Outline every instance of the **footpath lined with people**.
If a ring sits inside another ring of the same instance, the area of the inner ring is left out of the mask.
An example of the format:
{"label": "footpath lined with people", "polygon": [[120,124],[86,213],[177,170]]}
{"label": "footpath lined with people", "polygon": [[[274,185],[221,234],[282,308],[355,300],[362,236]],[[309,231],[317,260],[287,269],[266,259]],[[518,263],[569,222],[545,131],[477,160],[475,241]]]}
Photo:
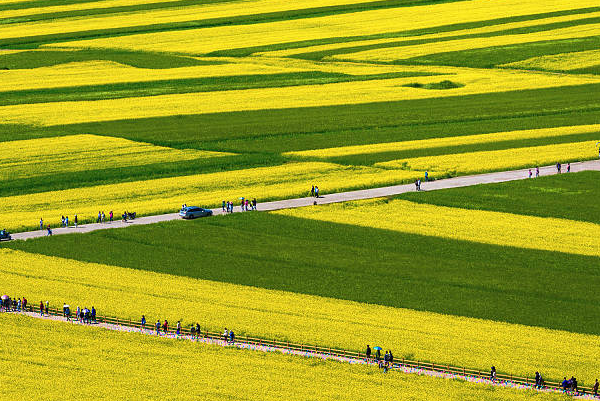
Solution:
{"label": "footpath lined with people", "polygon": [[[533,176],[531,169],[516,170],[440,179],[435,179],[425,172],[424,181],[418,180],[413,184],[407,184],[335,193],[323,194],[317,185],[307,188],[307,194],[310,189],[310,196],[306,197],[267,202],[262,203],[257,207],[256,197],[252,201],[242,198],[239,206],[235,206],[232,201],[223,201],[222,208],[212,209],[213,215],[224,215],[236,212],[253,210],[268,211],[316,205],[368,199],[398,195],[403,193],[417,191],[428,191],[527,179]],[[179,212],[167,214],[140,217],[132,213],[133,219],[124,217],[122,221],[102,218],[103,212],[99,212],[99,216],[96,223],[65,226],[54,229],[44,227],[44,220],[40,218],[40,230],[11,234],[13,239],[19,239],[23,240],[50,235],[89,232],[104,229],[125,227],[131,225],[144,225],[180,219]],[[600,172],[600,160],[594,160],[568,164],[564,171],[573,172],[596,170]],[[547,175],[560,174],[563,170],[562,165],[558,163],[554,165],[535,168],[535,177]]]}
{"label": "footpath lined with people", "polygon": [[558,392],[584,399],[598,399],[599,383],[597,379],[592,387],[578,386],[577,380],[573,375],[568,381],[565,375],[563,382],[545,382],[540,373],[536,372],[533,378],[498,373],[493,365],[489,372],[481,370],[436,363],[396,358],[390,349],[381,357],[382,347],[367,345],[365,352],[344,350],[315,345],[297,344],[279,340],[236,335],[233,329],[226,328],[220,333],[201,328],[200,323],[192,323],[189,328],[184,328],[179,320],[173,328],[167,320],[158,319],[154,325],[149,326],[145,314],[138,321],[98,315],[95,308],[77,308],[73,319],[71,308],[67,303],[63,303],[61,310],[50,306],[48,301],[40,301],[38,308],[29,304],[26,298],[11,298],[7,295],[3,295],[0,304],[0,313],[18,313],[32,317],[93,326],[116,331],[135,332],[146,335],[158,336],[167,339],[187,340],[199,343],[238,348],[264,352],[279,352],[285,354],[336,361],[353,364],[360,364],[377,367],[382,374],[387,374],[392,371],[450,379],[455,379],[501,387],[532,390],[542,392]]}

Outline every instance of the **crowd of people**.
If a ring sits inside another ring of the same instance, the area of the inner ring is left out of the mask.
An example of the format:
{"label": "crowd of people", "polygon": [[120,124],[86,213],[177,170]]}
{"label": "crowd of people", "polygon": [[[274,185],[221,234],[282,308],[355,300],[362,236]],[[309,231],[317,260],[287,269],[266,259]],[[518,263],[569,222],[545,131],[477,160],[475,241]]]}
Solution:
{"label": "crowd of people", "polygon": [[[254,197],[252,200],[242,197],[240,199],[240,211],[257,211],[257,201]],[[222,211],[226,213],[233,213],[234,203],[229,201],[222,200]]]}

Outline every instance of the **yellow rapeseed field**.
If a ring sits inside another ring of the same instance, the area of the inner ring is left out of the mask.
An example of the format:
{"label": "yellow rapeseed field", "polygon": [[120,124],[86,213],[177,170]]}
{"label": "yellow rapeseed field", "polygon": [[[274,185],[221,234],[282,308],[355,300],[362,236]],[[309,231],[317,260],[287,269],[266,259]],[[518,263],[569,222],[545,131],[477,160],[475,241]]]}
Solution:
{"label": "yellow rapeseed field", "polygon": [[564,53],[553,55],[548,55],[530,58],[525,60],[515,62],[502,65],[502,67],[506,67],[528,69],[540,69],[549,70],[566,71],[595,66],[600,65],[600,50],[590,50],[587,51]]}
{"label": "yellow rapeseed field", "polygon": [[3,227],[14,231],[36,227],[41,216],[52,226],[52,219],[60,216],[77,214],[80,221],[94,218],[100,210],[108,211],[113,210],[118,217],[126,210],[140,214],[152,214],[177,211],[182,203],[210,206],[220,206],[222,200],[236,200],[240,197],[257,198],[259,202],[269,199],[284,199],[307,195],[312,184],[318,183],[323,194],[349,189],[390,185],[410,181],[422,176],[423,172],[398,170],[392,171],[363,166],[353,167],[327,163],[312,162],[310,163],[291,163],[278,166],[164,178],[46,192],[4,197],[0,217]]}
{"label": "yellow rapeseed field", "polygon": [[0,180],[19,179],[42,175],[48,175],[66,172],[90,170],[98,162],[102,168],[113,168],[197,159],[232,155],[231,153],[217,152],[188,149],[181,150],[118,138],[86,134],[78,135],[64,136],[24,140],[0,142]]}
{"label": "yellow rapeseed field", "polygon": [[305,0],[292,2],[284,0],[265,0],[247,1],[239,1],[190,5],[183,7],[174,7],[132,12],[125,12],[109,15],[93,15],[93,8],[90,12],[91,16],[66,18],[48,21],[26,23],[0,28],[0,38],[5,39],[25,36],[45,35],[103,29],[183,22],[207,19],[229,17],[258,14],[332,5],[360,3],[369,2],[364,0]]}
{"label": "yellow rapeseed field", "polygon": [[[202,54],[218,50],[336,37],[366,35],[435,27],[443,25],[470,22],[571,9],[598,6],[595,0],[578,0],[576,6],[569,0],[554,0],[550,3],[531,0],[473,0],[466,2],[456,2],[419,6],[384,9],[257,24],[239,25],[142,34],[56,43],[46,46],[58,47],[127,49],[153,51],[167,51],[194,54]],[[90,21],[84,19],[78,24],[74,21],[62,21],[47,25],[26,24],[28,30],[40,34],[58,31],[72,31],[82,29],[91,29]],[[22,36],[22,31],[14,27],[0,28],[0,38]],[[135,21],[116,21],[110,25],[106,20],[103,27],[121,24],[136,24],[137,18],[131,18]],[[174,17],[169,15],[168,20],[173,21]],[[70,22],[73,26],[65,25]]]}
{"label": "yellow rapeseed field", "polygon": [[163,69],[154,69],[138,68],[109,61],[96,61],[76,62],[32,69],[0,70],[0,91],[68,87],[88,85],[100,85],[131,82],[146,82],[160,80],[168,80],[239,75],[257,75],[290,72],[307,71],[307,69],[281,66],[272,66],[255,63],[232,63]]}
{"label": "yellow rapeseed field", "polygon": [[[600,82],[600,77],[584,75],[572,76],[559,76],[547,73],[536,73],[505,69],[495,70],[453,69],[453,75],[445,76],[432,76],[335,83],[330,84],[297,86],[292,90],[288,88],[269,88],[166,95],[91,101],[75,101],[1,106],[0,111],[4,123],[54,125],[176,115],[182,115],[265,109],[353,104],[371,102],[417,99],[542,88],[587,84]],[[448,90],[430,90],[403,86],[416,82],[424,84],[438,82],[445,79],[450,79],[466,86]]]}
{"label": "yellow rapeseed field", "polygon": [[342,54],[338,56],[332,56],[331,59],[348,59],[362,61],[382,61],[387,62],[438,53],[484,48],[495,46],[511,45],[524,43],[596,36],[600,30],[600,24],[586,24],[570,27],[538,32],[524,34],[504,35],[496,36],[488,38],[474,38],[443,41],[418,45],[395,47],[362,51],[350,54]]}
{"label": "yellow rapeseed field", "polygon": [[[561,395],[500,388],[492,389],[487,385],[398,373],[380,374],[375,366],[353,365],[286,355],[234,349],[147,336],[136,333],[122,333],[96,328],[39,320],[21,316],[2,314],[0,319],[1,350],[5,367],[0,373],[5,398],[14,400],[22,399],[24,394],[33,399],[56,400],[88,400],[92,393],[95,400],[151,400],[166,399],[189,400],[229,400],[238,399],[262,401],[301,401],[321,399],[376,401],[382,399],[382,392],[393,394],[395,399],[416,399],[428,401],[449,400],[461,401],[466,400],[516,401],[532,399],[546,401],[564,399]],[[27,374],[21,374],[16,381],[13,368],[26,366]]]}
{"label": "yellow rapeseed field", "polygon": [[536,129],[501,132],[487,134],[447,137],[419,140],[372,144],[329,148],[300,151],[285,152],[284,155],[288,156],[314,158],[326,158],[355,155],[364,154],[372,154],[385,152],[402,151],[421,149],[439,148],[451,146],[456,146],[491,143],[505,141],[553,137],[586,133],[600,132],[600,124],[593,124],[589,125],[570,126]]}
{"label": "yellow rapeseed field", "polygon": [[390,168],[399,168],[419,170],[430,170],[455,174],[475,173],[527,167],[533,168],[539,166],[553,164],[559,161],[579,161],[597,158],[597,152],[596,141],[577,142],[498,150],[450,154],[434,156],[427,156],[395,160],[387,162],[376,163],[375,166]]}
{"label": "yellow rapeseed field", "polygon": [[[10,290],[10,296],[26,296],[31,304],[36,305],[42,300],[59,307],[66,301],[73,308],[94,306],[100,314],[111,314],[137,321],[143,313],[150,324],[158,319],[168,319],[172,324],[179,320],[185,325],[198,322],[202,328],[217,331],[227,327],[235,330],[237,334],[252,334],[265,337],[362,351],[366,343],[394,350],[396,358],[408,357],[484,369],[494,364],[499,370],[530,376],[537,370],[544,372],[546,378],[560,378],[566,371],[589,383],[600,369],[600,363],[595,356],[600,338],[596,336],[485,320],[438,314],[258,288],[208,281],[45,256],[0,248],[0,275],[3,287]],[[570,352],[558,352],[568,343]]]}
{"label": "yellow rapeseed field", "polygon": [[585,18],[591,18],[600,16],[600,12],[594,12],[594,13],[576,14],[507,23],[491,25],[477,28],[456,30],[432,34],[427,34],[415,36],[406,36],[358,41],[354,41],[311,46],[304,47],[255,53],[258,55],[273,57],[287,57],[301,53],[332,50],[358,46],[381,44],[413,40],[424,40],[464,35],[471,35],[494,32],[512,29],[528,27],[533,27],[539,25],[570,21]]}
{"label": "yellow rapeseed field", "polygon": [[[165,2],[165,0],[102,0],[100,1],[78,2],[74,4],[56,5],[51,6],[37,7],[35,2],[30,2],[33,7],[4,10],[0,11],[0,18],[12,18],[36,14],[55,13],[84,10],[89,10],[92,15],[95,9],[129,6],[134,5],[148,4]],[[19,2],[23,0],[11,0],[9,1],[2,1],[0,4],[5,4],[11,2]]]}
{"label": "yellow rapeseed field", "polygon": [[404,232],[416,234],[506,246],[553,251],[592,256],[600,256],[600,225],[592,223],[553,218],[549,218],[479,210],[474,210],[415,203],[403,200],[394,200],[389,203],[381,200],[371,200],[341,204],[329,205],[325,207],[293,209],[274,212],[283,215]]}

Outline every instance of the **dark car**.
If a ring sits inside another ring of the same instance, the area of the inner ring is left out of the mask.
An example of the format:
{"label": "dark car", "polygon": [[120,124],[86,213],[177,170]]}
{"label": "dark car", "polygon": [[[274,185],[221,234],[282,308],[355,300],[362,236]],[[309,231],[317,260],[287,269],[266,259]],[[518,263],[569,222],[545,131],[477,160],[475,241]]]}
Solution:
{"label": "dark car", "polygon": [[0,230],[0,241],[8,241],[12,239],[10,233],[4,229],[2,230]]}
{"label": "dark car", "polygon": [[182,208],[178,215],[184,219],[194,219],[194,218],[210,216],[213,214],[212,210],[199,207],[192,206],[188,207]]}

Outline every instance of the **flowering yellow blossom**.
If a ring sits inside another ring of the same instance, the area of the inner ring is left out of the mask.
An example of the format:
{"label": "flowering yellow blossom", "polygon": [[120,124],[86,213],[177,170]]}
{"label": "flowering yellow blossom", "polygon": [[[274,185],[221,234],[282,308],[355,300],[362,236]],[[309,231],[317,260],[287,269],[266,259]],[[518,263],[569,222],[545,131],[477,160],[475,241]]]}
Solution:
{"label": "flowering yellow blossom", "polygon": [[[453,75],[400,78],[299,86],[292,88],[268,88],[165,95],[104,100],[56,102],[5,106],[0,107],[0,113],[5,124],[17,124],[22,123],[46,125],[54,125],[176,115],[185,115],[236,111],[353,104],[382,101],[391,101],[477,94],[586,84],[600,82],[600,77],[586,75],[564,76],[540,72],[536,73],[505,69],[490,70],[484,69],[453,69]],[[461,83],[464,87],[446,90],[431,90],[404,86],[417,81],[424,84],[437,82],[447,79]]]}
{"label": "flowering yellow blossom", "polygon": [[277,67],[255,63],[232,63],[163,69],[154,69],[138,68],[109,61],[96,61],[76,62],[32,69],[0,70],[0,91],[68,87],[88,85],[100,85],[131,82],[146,82],[160,80],[170,80],[196,78],[241,75],[257,75],[304,71],[308,69],[281,66]]}
{"label": "flowering yellow blossom", "polygon": [[[362,350],[366,343],[375,344],[394,350],[396,357],[411,355],[418,359],[484,369],[494,364],[501,370],[523,375],[530,375],[537,370],[543,371],[546,377],[559,378],[566,371],[589,383],[600,368],[600,362],[593,357],[599,340],[598,336],[426,312],[250,287],[77,261],[0,248],[0,275],[3,287],[10,290],[11,295],[26,295],[32,304],[49,299],[51,306],[61,306],[65,301],[73,307],[95,306],[99,314],[111,314],[137,321],[143,313],[149,322],[167,319],[173,323],[180,319],[186,326],[198,321],[202,328],[216,331],[226,327],[235,328],[237,334],[250,334],[302,343]],[[569,343],[570,353],[556,352]]]}
{"label": "flowering yellow blossom", "polygon": [[549,218],[479,210],[473,210],[416,203],[403,200],[396,200],[386,203],[380,200],[369,200],[316,208],[303,208],[278,211],[273,213],[284,215],[338,223],[355,225],[444,238],[506,246],[553,251],[592,256],[600,256],[600,225],[592,223],[555,218]]}
{"label": "flowering yellow blossom", "polygon": [[[14,371],[10,369],[0,371],[5,399],[88,400],[91,393],[96,400],[176,399],[181,401],[240,399],[262,401],[301,401],[321,399],[376,401],[382,399],[382,387],[389,394],[401,395],[401,399],[417,399],[425,401],[456,400],[520,401],[529,398],[541,401],[563,400],[565,396],[504,388],[490,389],[488,385],[409,374],[392,373],[375,375],[376,366],[353,365],[272,353],[248,351],[147,336],[136,333],[121,333],[102,329],[34,319],[17,315],[1,314],[0,319],[0,350],[6,366],[26,366],[27,373],[16,380]],[[94,380],[85,380],[85,390],[79,383],[88,376]]]}
{"label": "flowering yellow blossom", "polygon": [[490,143],[506,141],[554,137],[558,136],[575,135],[586,133],[600,132],[600,124],[594,124],[590,125],[570,126],[536,129],[501,132],[477,135],[457,136],[418,140],[339,147],[299,151],[286,152],[284,155],[289,156],[319,158],[326,158],[364,154],[372,154],[386,152],[426,149]]}
{"label": "flowering yellow blossom", "polygon": [[100,163],[102,168],[112,168],[197,159],[233,155],[228,153],[186,149],[181,150],[140,142],[136,142],[120,138],[84,134],[76,135],[14,141],[0,142],[0,180],[19,179],[40,175],[46,175],[65,172],[90,170],[95,163]]}
{"label": "flowering yellow blossom", "polygon": [[260,201],[267,199],[284,199],[307,195],[312,183],[318,182],[323,193],[340,191],[350,189],[391,185],[414,180],[423,172],[398,170],[391,171],[365,166],[353,167],[327,163],[292,163],[271,167],[254,168],[241,170],[173,177],[104,185],[5,197],[2,200],[0,215],[3,227],[12,230],[20,230],[37,226],[40,216],[44,216],[50,223],[53,216],[70,215],[77,214],[80,221],[92,219],[101,210],[114,210],[118,216],[124,211],[134,211],[140,214],[153,214],[176,211],[182,203],[210,206],[220,205],[222,200],[234,200],[242,196],[250,198],[256,197]]}
{"label": "flowering yellow blossom", "polygon": [[[0,28],[0,39],[22,37],[25,32],[27,36],[46,35],[102,29],[108,29],[158,24],[162,24],[249,15],[316,7],[333,6],[343,4],[364,3],[370,0],[305,0],[292,2],[284,0],[259,0],[257,1],[241,1],[208,3],[208,4],[189,5],[185,7],[172,7],[121,13],[109,15],[94,15],[94,10],[90,8],[90,15],[83,17],[72,17],[46,21],[17,24]],[[74,9],[86,9],[80,4],[73,5]],[[7,14],[20,14],[15,10],[10,10]],[[44,10],[40,7],[37,11]],[[21,11],[21,16],[26,11]]]}
{"label": "flowering yellow blossom", "polygon": [[585,24],[564,28],[523,34],[503,35],[486,38],[475,38],[461,39],[416,45],[369,50],[348,54],[342,54],[338,56],[331,56],[332,60],[337,58],[364,61],[383,61],[388,62],[403,59],[407,59],[431,54],[491,47],[543,41],[589,37],[597,35],[600,30],[600,24]]}
{"label": "flowering yellow blossom", "polygon": [[461,174],[539,166],[553,164],[557,161],[589,160],[597,157],[596,141],[577,142],[528,147],[488,151],[483,151],[411,158],[395,160],[387,162],[376,163],[375,166],[390,168],[405,168],[419,170],[432,170],[440,172],[449,172],[453,174]]}
{"label": "flowering yellow blossom", "polygon": [[522,69],[537,68],[547,70],[553,70],[566,71],[590,67],[600,65],[600,49],[586,51],[565,53],[553,55],[548,55],[530,58],[525,60],[515,62],[501,65],[503,67],[524,68]]}
{"label": "flowering yellow blossom", "polygon": [[[325,51],[352,47],[390,43],[401,41],[439,39],[452,36],[473,35],[527,27],[533,27],[539,25],[571,21],[584,18],[591,18],[600,16],[599,11],[594,13],[576,14],[514,22],[492,25],[469,29],[454,30],[446,32],[413,36],[407,36],[344,42],[287,49],[256,53],[256,55],[275,57],[287,57],[298,54],[309,52]],[[488,40],[488,38],[479,40]],[[344,56],[339,57],[344,59]]]}
{"label": "flowering yellow blossom", "polygon": [[[130,49],[152,51],[165,51],[195,54],[202,54],[218,50],[337,37],[366,35],[436,27],[437,26],[565,10],[574,8],[573,2],[566,0],[554,0],[550,2],[543,2],[532,0],[474,0],[466,2],[456,2],[419,6],[372,10],[318,17],[254,24],[238,25],[142,34],[47,44],[52,47]],[[21,37],[24,27],[36,34],[93,29],[89,19],[78,21],[62,21],[46,24],[29,24],[18,27],[0,28],[0,38]],[[118,25],[133,25],[145,19],[143,15],[127,21],[122,19],[113,21],[106,17],[101,26],[105,28]],[[597,6],[597,0],[578,0],[576,8],[593,7]],[[232,3],[238,13],[243,13],[237,3]],[[173,16],[163,18],[171,22],[177,19]],[[265,12],[267,8],[261,7],[261,12]]]}

